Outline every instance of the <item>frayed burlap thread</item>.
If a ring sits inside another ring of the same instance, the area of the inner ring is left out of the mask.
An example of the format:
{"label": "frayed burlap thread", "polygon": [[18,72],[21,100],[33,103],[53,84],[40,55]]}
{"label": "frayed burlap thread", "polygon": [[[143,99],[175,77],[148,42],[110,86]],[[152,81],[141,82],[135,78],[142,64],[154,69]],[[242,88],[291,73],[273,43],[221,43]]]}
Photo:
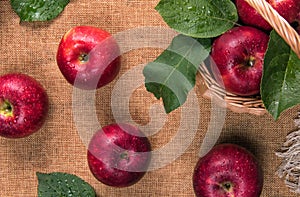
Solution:
{"label": "frayed burlap thread", "polygon": [[280,165],[278,169],[277,174],[280,178],[284,178],[285,183],[288,188],[292,191],[300,194],[300,111],[298,114],[298,118],[295,119],[295,124],[298,128],[298,130],[292,132],[286,136],[286,140],[283,145],[281,149],[281,151],[276,153],[277,156],[283,159],[283,161],[281,165]]}

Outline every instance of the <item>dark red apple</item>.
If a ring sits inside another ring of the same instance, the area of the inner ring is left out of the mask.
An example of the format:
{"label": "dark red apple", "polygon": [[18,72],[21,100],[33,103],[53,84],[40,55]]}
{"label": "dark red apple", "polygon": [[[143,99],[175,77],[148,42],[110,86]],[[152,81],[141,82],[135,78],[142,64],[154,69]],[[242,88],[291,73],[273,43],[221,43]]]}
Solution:
{"label": "dark red apple", "polygon": [[42,126],[46,118],[48,110],[48,97],[42,85],[33,78],[27,75],[18,73],[9,73],[11,74],[2,75],[0,78],[0,136],[11,138],[19,138],[28,136],[33,133],[39,130]]}
{"label": "dark red apple", "polygon": [[111,82],[117,75],[120,69],[120,50],[118,44],[109,32],[99,28],[88,26],[76,26],[68,31],[62,38],[59,44],[57,55],[57,63],[60,70],[63,75],[68,82],[76,87],[89,90],[99,88]]}
{"label": "dark red apple", "polygon": [[151,157],[151,147],[148,138],[137,128],[128,124],[112,124],[104,127],[94,134],[89,144],[87,156],[89,167],[93,175],[101,182],[107,185],[117,187],[125,187],[130,186],[138,182],[145,174],[149,165]]}
{"label": "dark red apple", "polygon": [[292,24],[295,29],[300,36],[300,11],[296,19],[293,23],[294,24]]}
{"label": "dark red apple", "polygon": [[226,91],[237,95],[246,96],[254,95],[260,93],[260,85],[263,68],[263,62],[268,43],[269,37],[267,34],[262,31],[252,27],[246,26],[238,26],[240,27],[235,27],[223,34],[214,41],[212,46],[211,57],[212,58],[211,65],[212,70],[215,77],[218,82],[223,85]]}
{"label": "dark red apple", "polygon": [[261,193],[263,185],[263,175],[262,170],[257,160],[254,155],[243,147],[233,144],[219,144],[214,147],[203,157],[199,159],[195,168],[193,176],[193,185],[196,196],[201,197],[259,197]]}
{"label": "dark red apple", "polygon": [[[264,30],[271,30],[272,28],[268,22],[252,7],[244,0],[236,0],[236,4],[239,16],[239,17],[243,23],[247,25],[252,26],[258,27]],[[297,16],[297,15],[300,11],[300,5],[299,0],[266,0],[281,16],[287,20],[287,22],[292,23],[294,22]]]}

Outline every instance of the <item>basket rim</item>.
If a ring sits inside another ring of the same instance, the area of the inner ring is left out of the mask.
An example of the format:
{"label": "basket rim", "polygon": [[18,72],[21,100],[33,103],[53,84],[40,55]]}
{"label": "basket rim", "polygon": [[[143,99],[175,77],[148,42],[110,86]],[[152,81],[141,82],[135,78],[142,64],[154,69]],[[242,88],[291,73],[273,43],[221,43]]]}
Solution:
{"label": "basket rim", "polygon": [[225,89],[220,86],[216,81],[213,76],[213,75],[208,69],[205,63],[204,63],[199,66],[199,68],[201,77],[203,78],[204,84],[206,86],[207,90],[203,92],[203,97],[210,99],[216,102],[219,106],[230,109],[231,110],[235,112],[242,113],[248,113],[258,115],[262,115],[266,113],[266,110],[261,99],[260,95],[250,96],[244,97],[240,96],[230,93],[226,92]]}

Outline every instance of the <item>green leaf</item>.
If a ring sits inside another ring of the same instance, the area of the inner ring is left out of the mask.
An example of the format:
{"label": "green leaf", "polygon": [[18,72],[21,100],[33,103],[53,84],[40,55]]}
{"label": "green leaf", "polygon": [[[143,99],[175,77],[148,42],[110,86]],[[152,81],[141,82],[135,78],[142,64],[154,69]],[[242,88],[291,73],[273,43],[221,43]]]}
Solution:
{"label": "green leaf", "polygon": [[155,9],[157,10],[167,24],[173,29],[182,34],[187,35],[192,37],[203,38],[209,38],[216,37],[220,35],[234,26],[238,20],[237,10],[234,4],[231,0],[161,0],[157,5]]}
{"label": "green leaf", "polygon": [[90,185],[80,178],[74,175],[69,174],[65,173],[57,172],[46,174],[37,172],[38,182],[38,197],[95,197],[96,195],[94,190]]}
{"label": "green leaf", "polygon": [[65,7],[69,2],[69,0],[11,0],[10,2],[13,9],[18,15],[20,17],[21,21],[30,21],[28,22],[37,21],[46,21],[51,20],[55,18],[63,11]]}
{"label": "green leaf", "polygon": [[270,39],[267,51],[265,55],[264,62],[264,67],[262,80],[261,85],[261,94],[262,100],[268,112],[272,115],[275,120],[277,120],[282,112],[300,103],[300,60],[297,56],[279,35],[273,30],[270,35]]}
{"label": "green leaf", "polygon": [[169,113],[182,105],[185,101],[190,90],[194,87],[196,75],[199,65],[208,57],[211,46],[211,39],[197,39],[183,35],[177,35],[172,41],[169,47],[155,60],[146,65],[143,71],[145,78],[145,84],[147,91],[153,93],[157,99],[163,98],[164,107],[166,112]]}

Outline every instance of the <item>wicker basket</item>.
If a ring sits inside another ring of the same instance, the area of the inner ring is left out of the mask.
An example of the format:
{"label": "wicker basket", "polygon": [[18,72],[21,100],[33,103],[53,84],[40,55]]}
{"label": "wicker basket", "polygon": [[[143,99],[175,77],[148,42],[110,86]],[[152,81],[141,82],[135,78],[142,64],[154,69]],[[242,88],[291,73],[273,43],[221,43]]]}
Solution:
{"label": "wicker basket", "polygon": [[[203,96],[210,99],[214,98],[220,106],[225,107],[235,112],[242,113],[248,113],[258,115],[262,115],[267,112],[260,97],[260,96],[247,97],[243,97],[232,94],[225,91],[214,79],[212,74],[206,66],[203,63],[200,67],[200,72],[208,89],[204,92]],[[297,33],[284,18],[279,15],[278,12],[273,9],[270,4],[267,3],[266,0],[246,0],[251,6],[257,10],[274,29],[286,42],[291,48],[298,56],[300,59],[300,37]]]}

